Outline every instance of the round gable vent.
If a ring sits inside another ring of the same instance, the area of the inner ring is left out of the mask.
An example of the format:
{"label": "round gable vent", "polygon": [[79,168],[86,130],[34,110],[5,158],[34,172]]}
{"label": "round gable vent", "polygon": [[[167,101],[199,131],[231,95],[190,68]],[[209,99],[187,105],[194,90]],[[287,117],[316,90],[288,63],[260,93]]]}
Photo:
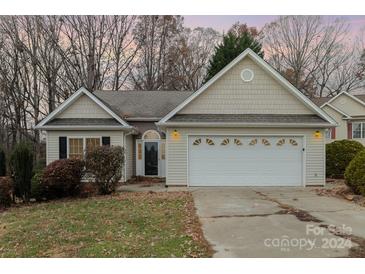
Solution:
{"label": "round gable vent", "polygon": [[254,74],[252,70],[248,69],[243,69],[241,72],[241,77],[244,82],[249,82],[253,80],[254,76]]}

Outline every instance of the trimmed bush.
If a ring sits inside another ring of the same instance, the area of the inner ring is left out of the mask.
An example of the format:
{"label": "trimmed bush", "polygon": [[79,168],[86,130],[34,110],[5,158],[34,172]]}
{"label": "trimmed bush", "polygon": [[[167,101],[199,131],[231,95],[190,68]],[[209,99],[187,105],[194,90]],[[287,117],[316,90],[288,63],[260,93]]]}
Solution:
{"label": "trimmed bush", "polygon": [[0,146],[0,177],[6,176],[6,156],[4,151]]}
{"label": "trimmed bush", "polygon": [[118,182],[122,176],[122,172],[124,165],[124,149],[119,146],[102,146],[92,150],[86,153],[86,170],[92,174],[95,178],[95,183],[97,184],[98,190],[100,194],[109,194],[115,191],[116,186]]}
{"label": "trimmed bush", "polygon": [[15,147],[12,153],[10,163],[14,178],[14,195],[24,200],[25,201],[29,201],[31,188],[31,180],[33,173],[32,174],[33,166],[33,153],[30,145],[26,143],[18,143]]}
{"label": "trimmed bush", "polygon": [[359,194],[365,196],[365,150],[364,150],[360,152],[359,152],[350,163],[346,169],[345,174],[345,183],[355,192],[353,193]]}
{"label": "trimmed bush", "polygon": [[12,195],[13,183],[10,177],[0,177],[0,208],[3,207],[8,207],[11,205],[12,199]]}
{"label": "trimmed bush", "polygon": [[335,141],[326,145],[326,176],[330,178],[343,178],[346,168],[350,162],[356,155],[356,154],[364,149],[364,146],[360,143],[356,141],[352,140],[338,140],[340,141]]}
{"label": "trimmed bush", "polygon": [[42,194],[47,199],[53,199],[66,197],[71,196],[76,196],[79,194],[82,175],[83,175],[84,163],[82,160],[74,159],[62,159],[53,162],[47,166],[43,173],[41,180],[40,187]]}

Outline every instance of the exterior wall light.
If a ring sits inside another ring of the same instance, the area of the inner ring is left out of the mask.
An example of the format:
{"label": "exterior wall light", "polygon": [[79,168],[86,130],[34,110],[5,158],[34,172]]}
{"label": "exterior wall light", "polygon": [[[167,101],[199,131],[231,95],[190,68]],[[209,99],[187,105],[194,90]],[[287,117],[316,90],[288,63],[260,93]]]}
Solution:
{"label": "exterior wall light", "polygon": [[316,130],[314,134],[315,138],[321,138],[322,136],[321,132],[318,130],[317,131]]}
{"label": "exterior wall light", "polygon": [[176,129],[172,132],[171,136],[173,140],[179,140],[180,138],[180,134]]}

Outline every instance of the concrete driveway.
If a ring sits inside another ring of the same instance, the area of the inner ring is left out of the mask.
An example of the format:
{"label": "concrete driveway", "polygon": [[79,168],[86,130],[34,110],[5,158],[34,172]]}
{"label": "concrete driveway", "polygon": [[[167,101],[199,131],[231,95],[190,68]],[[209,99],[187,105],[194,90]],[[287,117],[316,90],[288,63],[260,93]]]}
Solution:
{"label": "concrete driveway", "polygon": [[365,208],[346,201],[335,198],[319,196],[310,188],[287,188],[283,187],[269,188],[225,188],[191,188],[198,214],[202,223],[204,234],[216,252],[214,257],[361,257],[365,255]]}

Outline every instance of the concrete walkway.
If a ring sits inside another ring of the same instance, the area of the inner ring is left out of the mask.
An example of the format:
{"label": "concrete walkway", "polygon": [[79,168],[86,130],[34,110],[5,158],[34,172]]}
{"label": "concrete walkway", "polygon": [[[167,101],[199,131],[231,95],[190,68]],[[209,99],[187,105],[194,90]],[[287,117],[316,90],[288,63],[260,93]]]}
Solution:
{"label": "concrete walkway", "polygon": [[225,188],[191,188],[198,214],[202,222],[204,234],[215,250],[215,257],[336,257],[359,256],[359,250],[363,252],[365,247],[365,219],[365,208],[346,201],[335,198],[319,196],[310,188],[285,188],[281,187],[271,188]]}

